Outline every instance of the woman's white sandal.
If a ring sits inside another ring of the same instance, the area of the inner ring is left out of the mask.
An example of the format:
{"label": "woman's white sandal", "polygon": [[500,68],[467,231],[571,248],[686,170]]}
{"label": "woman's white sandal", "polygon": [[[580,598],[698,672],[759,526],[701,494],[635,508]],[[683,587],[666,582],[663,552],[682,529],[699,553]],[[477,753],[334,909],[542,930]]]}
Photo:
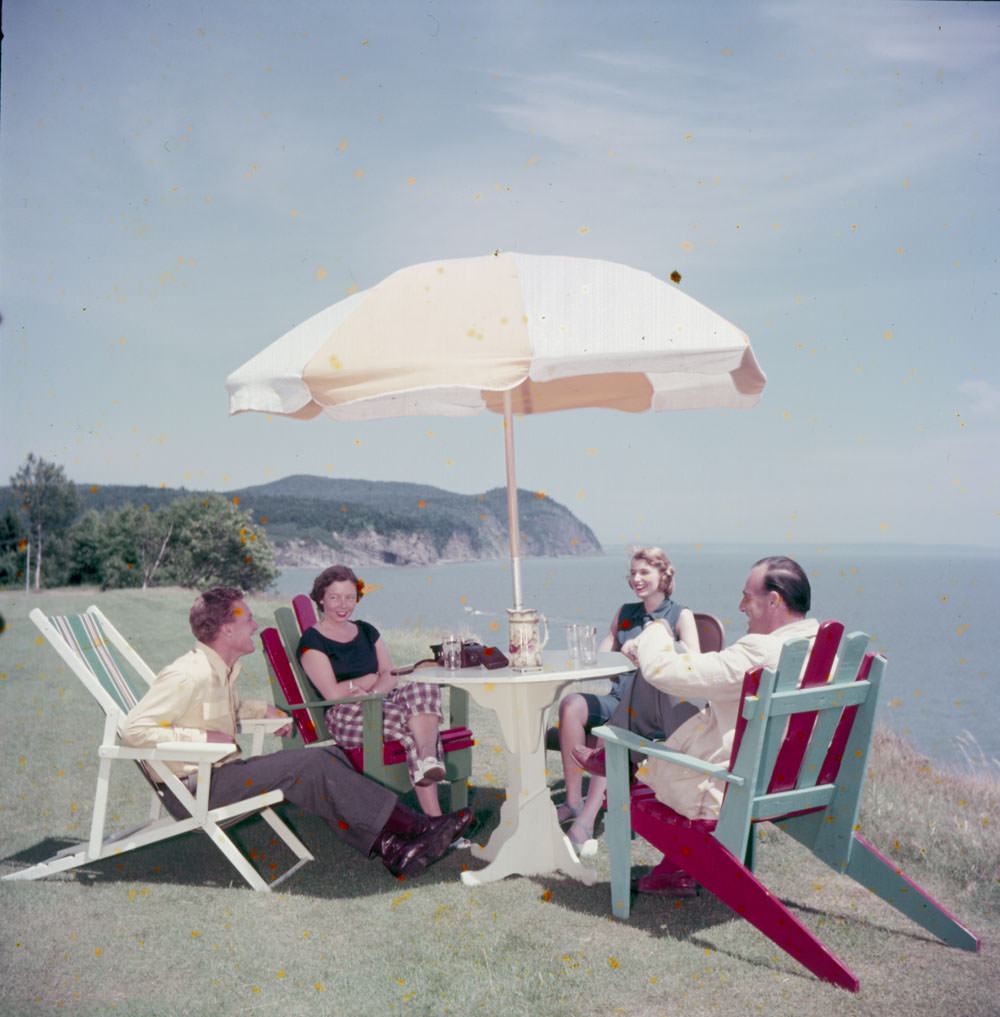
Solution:
{"label": "woman's white sandal", "polygon": [[443,763],[435,757],[427,757],[419,761],[413,777],[413,783],[417,786],[425,786],[443,781],[446,776],[446,771]]}

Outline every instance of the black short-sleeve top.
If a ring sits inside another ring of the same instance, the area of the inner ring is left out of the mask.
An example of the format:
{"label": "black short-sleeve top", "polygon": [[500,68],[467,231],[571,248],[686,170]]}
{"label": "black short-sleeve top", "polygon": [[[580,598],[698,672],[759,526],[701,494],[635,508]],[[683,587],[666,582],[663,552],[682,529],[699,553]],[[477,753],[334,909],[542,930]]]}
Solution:
{"label": "black short-sleeve top", "polygon": [[301,637],[297,649],[299,659],[306,650],[315,650],[327,655],[330,660],[337,682],[347,681],[378,672],[378,664],[375,646],[379,638],[379,632],[375,627],[364,621],[359,620],[355,622],[358,630],[354,638],[348,642],[339,642],[328,638],[314,627],[310,627]]}

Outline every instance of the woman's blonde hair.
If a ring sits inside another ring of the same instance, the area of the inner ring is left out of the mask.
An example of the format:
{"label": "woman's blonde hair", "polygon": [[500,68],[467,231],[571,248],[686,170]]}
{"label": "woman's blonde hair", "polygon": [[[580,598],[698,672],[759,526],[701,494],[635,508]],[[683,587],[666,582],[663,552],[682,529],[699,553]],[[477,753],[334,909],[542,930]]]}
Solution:
{"label": "woman's blonde hair", "polygon": [[630,551],[629,562],[639,559],[657,570],[660,574],[659,589],[665,596],[670,597],[673,593],[675,582],[675,570],[667,554],[658,546],[635,547]]}

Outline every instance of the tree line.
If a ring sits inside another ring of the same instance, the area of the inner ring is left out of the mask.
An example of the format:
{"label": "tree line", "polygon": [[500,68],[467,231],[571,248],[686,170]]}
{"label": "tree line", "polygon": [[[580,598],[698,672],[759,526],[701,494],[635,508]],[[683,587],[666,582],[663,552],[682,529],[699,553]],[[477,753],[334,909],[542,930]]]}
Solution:
{"label": "tree line", "polygon": [[80,513],[80,493],[61,467],[31,453],[11,479],[11,501],[0,516],[0,586],[7,588],[93,584],[105,589],[177,585],[186,587],[237,586],[249,591],[266,588],[278,575],[273,550],[262,527],[254,521],[252,515],[218,493],[194,494],[160,507],[126,505]]}

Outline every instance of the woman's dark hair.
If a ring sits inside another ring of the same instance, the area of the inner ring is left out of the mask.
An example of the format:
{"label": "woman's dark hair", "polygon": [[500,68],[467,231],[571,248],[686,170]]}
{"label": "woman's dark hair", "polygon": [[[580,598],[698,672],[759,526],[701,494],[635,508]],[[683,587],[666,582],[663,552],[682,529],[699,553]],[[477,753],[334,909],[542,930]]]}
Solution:
{"label": "woman's dark hair", "polygon": [[766,565],[767,569],[763,579],[763,585],[766,590],[773,590],[778,593],[789,610],[795,613],[804,614],[809,611],[811,604],[811,589],[809,581],[804,571],[799,564],[792,559],[785,556],[771,556],[760,559],[754,566]]}
{"label": "woman's dark hair", "polygon": [[234,605],[245,597],[241,589],[236,588],[216,587],[201,593],[193,605],[189,614],[189,621],[192,632],[198,641],[208,644],[214,641],[222,627],[233,619]]}
{"label": "woman's dark hair", "polygon": [[327,589],[333,582],[348,582],[356,587],[358,601],[363,597],[363,585],[351,568],[343,565],[335,565],[326,569],[317,576],[313,584],[310,597],[320,609]]}

